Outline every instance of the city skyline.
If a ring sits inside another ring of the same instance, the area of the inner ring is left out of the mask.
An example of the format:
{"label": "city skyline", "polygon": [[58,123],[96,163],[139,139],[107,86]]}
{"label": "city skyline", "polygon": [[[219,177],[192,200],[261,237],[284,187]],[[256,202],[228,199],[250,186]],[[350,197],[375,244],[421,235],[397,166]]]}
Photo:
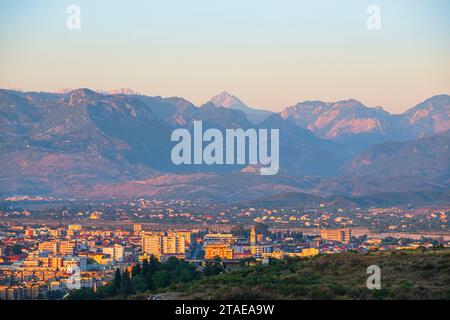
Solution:
{"label": "city skyline", "polygon": [[[330,299],[379,299],[373,290],[388,290],[389,295],[379,292],[384,298],[435,299],[446,293],[446,281],[428,282],[429,277],[416,277],[417,272],[440,279],[449,273],[444,270],[438,272],[430,267],[438,259],[446,269],[450,244],[449,223],[449,206],[413,208],[395,207],[339,208],[321,203],[293,207],[285,206],[237,206],[225,203],[135,199],[127,201],[100,203],[80,203],[57,207],[26,205],[19,210],[20,201],[13,206],[0,209],[0,300],[45,299],[55,300],[120,299],[170,300],[175,299],[244,299],[257,298],[262,291],[270,298],[297,299],[321,299],[314,292],[314,283],[304,282],[315,273],[311,268],[304,268],[312,263],[319,265],[321,275],[325,272],[334,278],[333,283],[326,277],[321,278],[321,285],[334,287],[338,280],[346,290],[334,291]],[[252,270],[259,270],[256,275],[261,280],[247,298],[236,292],[228,292],[235,287],[235,277],[240,275],[251,276]],[[366,274],[380,271],[377,265],[394,258],[403,265],[416,267],[391,269],[382,265],[383,275],[394,272],[402,277],[384,278],[366,282]],[[285,285],[293,279],[278,276],[289,272],[292,277],[292,269],[278,268],[286,263],[300,270],[295,274],[303,291]],[[430,289],[426,291],[402,287],[404,276]],[[209,286],[218,276],[226,282],[220,281],[228,290]],[[351,266],[352,272],[336,272],[336,259],[340,260],[339,270],[346,270]],[[418,263],[417,256],[428,264]],[[207,284],[201,291],[194,288]],[[331,267],[322,262],[331,261]],[[270,278],[260,276],[265,272]],[[361,263],[361,259],[372,264]]]}

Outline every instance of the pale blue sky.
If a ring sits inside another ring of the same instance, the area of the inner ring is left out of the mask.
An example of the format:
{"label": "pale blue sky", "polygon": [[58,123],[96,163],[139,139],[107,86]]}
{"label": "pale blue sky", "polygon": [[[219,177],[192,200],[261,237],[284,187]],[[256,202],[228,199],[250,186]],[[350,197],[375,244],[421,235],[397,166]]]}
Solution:
{"label": "pale blue sky", "polygon": [[[332,100],[355,98],[370,106],[381,105],[391,112],[400,112],[431,95],[450,92],[450,0],[391,0],[387,1],[345,0],[340,1],[330,0],[229,0],[225,1],[203,0],[118,1],[106,0],[5,0],[0,2],[0,88],[17,87],[29,90],[51,91],[61,88],[89,87],[95,89],[130,88],[149,95],[182,96],[198,104],[204,102],[220,91],[227,90],[242,98],[249,105],[275,110],[309,99]],[[71,3],[81,7],[81,30],[67,30],[66,25],[66,9]],[[367,6],[375,4],[381,8],[381,30],[367,30]]]}

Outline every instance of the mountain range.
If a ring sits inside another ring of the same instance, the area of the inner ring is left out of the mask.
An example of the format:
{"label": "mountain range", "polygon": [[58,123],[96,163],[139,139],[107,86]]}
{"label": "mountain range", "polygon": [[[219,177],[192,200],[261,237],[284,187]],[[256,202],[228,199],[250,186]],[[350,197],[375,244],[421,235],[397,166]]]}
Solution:
{"label": "mountain range", "polygon": [[[305,193],[317,196],[360,196],[383,193],[425,192],[442,194],[448,190],[450,181],[450,96],[442,95],[431,97],[401,114],[391,114],[378,107],[368,107],[353,99],[334,102],[304,101],[276,113],[249,107],[238,98],[226,92],[219,94],[203,105],[197,106],[180,97],[163,98],[158,96],[146,96],[124,89],[114,93],[96,92],[86,88],[56,93],[0,90],[0,196],[21,195],[46,195],[75,198],[100,198],[145,196],[173,198],[196,198],[220,200],[246,200],[286,193]],[[278,128],[280,132],[280,171],[277,176],[261,177],[249,166],[174,166],[170,158],[171,147],[170,136],[175,127],[191,129],[194,120],[202,120],[204,128]]]}

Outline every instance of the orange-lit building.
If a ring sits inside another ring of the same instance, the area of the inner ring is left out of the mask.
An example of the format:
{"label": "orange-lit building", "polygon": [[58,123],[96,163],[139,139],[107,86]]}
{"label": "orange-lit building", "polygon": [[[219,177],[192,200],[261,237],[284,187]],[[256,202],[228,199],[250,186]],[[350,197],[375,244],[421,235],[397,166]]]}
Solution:
{"label": "orange-lit building", "polygon": [[133,227],[133,232],[135,235],[139,235],[141,233],[142,229],[142,225],[140,224],[134,224]]}
{"label": "orange-lit building", "polygon": [[218,257],[222,259],[233,259],[233,249],[227,244],[208,244],[204,246],[205,254],[205,259],[213,259]]}
{"label": "orange-lit building", "polygon": [[350,242],[351,234],[351,229],[345,228],[341,229],[325,229],[321,230],[321,238],[326,241],[332,241],[344,243],[348,243]]}
{"label": "orange-lit building", "polygon": [[142,236],[142,248],[143,252],[156,257],[160,259],[162,255],[173,255],[182,258],[186,255],[186,239],[184,235],[179,235],[176,233],[170,233],[170,235],[166,235],[162,233],[144,232]]}
{"label": "orange-lit building", "polygon": [[54,254],[69,255],[73,255],[75,251],[76,246],[76,242],[74,241],[45,241],[38,244],[38,250],[41,251],[45,251],[50,252]]}

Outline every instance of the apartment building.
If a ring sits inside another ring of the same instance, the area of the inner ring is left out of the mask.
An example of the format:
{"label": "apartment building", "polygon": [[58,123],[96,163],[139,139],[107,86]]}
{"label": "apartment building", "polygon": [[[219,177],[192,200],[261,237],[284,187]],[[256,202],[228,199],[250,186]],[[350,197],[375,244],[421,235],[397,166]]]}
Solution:
{"label": "apartment building", "polygon": [[326,241],[332,241],[344,243],[349,243],[351,238],[351,229],[347,228],[342,228],[340,229],[325,229],[321,230],[321,238]]}

